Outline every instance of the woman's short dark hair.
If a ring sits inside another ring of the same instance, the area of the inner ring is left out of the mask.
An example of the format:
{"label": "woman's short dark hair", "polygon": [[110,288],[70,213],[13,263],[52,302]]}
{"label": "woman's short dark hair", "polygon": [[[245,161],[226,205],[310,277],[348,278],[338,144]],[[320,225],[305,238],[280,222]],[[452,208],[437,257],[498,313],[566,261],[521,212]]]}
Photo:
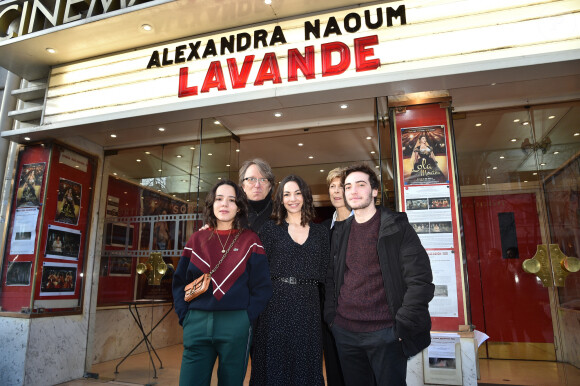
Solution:
{"label": "woman's short dark hair", "polygon": [[354,172],[361,172],[367,174],[369,177],[369,182],[372,189],[380,190],[380,183],[377,176],[375,171],[369,166],[365,164],[357,164],[346,167],[343,171],[341,179],[341,182],[344,187],[345,183],[345,180],[348,175]]}
{"label": "woman's short dark hair", "polygon": [[278,186],[274,200],[272,217],[278,225],[281,225],[287,216],[287,211],[283,203],[284,188],[287,183],[292,181],[297,183],[303,197],[303,204],[301,210],[301,225],[304,226],[308,224],[315,216],[315,212],[312,195],[309,187],[303,179],[296,175],[289,175],[283,179]]}
{"label": "woman's short dark hair", "polygon": [[231,186],[234,189],[236,198],[235,201],[238,210],[232,224],[233,229],[242,229],[248,227],[248,206],[247,197],[244,191],[234,182],[230,180],[223,180],[214,185],[210,192],[206,195],[204,210],[204,222],[209,225],[210,228],[215,229],[217,226],[217,219],[213,210],[213,205],[216,198],[216,192],[219,187],[223,185]]}

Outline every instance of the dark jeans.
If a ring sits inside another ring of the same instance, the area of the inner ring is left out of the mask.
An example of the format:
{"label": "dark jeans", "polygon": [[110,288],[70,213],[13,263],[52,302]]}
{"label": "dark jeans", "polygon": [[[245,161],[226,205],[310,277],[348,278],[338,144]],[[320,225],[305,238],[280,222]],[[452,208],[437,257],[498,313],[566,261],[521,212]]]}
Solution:
{"label": "dark jeans", "polygon": [[349,386],[369,385],[394,386],[406,385],[406,378],[407,360],[403,353],[401,344],[395,336],[393,327],[373,332],[351,332],[334,325],[331,329],[335,339],[345,384]]}

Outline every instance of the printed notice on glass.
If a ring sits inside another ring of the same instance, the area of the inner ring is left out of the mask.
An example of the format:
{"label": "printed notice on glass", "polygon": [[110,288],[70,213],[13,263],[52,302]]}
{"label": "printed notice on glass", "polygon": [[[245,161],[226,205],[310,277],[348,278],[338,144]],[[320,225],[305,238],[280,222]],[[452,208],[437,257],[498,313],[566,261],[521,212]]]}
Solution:
{"label": "printed notice on glass", "polygon": [[404,188],[405,208],[409,221],[418,235],[424,248],[454,248],[452,217],[450,191],[449,185],[434,185],[432,186],[410,186]]}
{"label": "printed notice on glass", "polygon": [[455,271],[455,259],[453,250],[427,250],[430,260],[433,276],[433,283],[435,287],[434,297],[429,304],[429,310],[432,317],[458,317],[457,282]]}
{"label": "printed notice on glass", "polygon": [[39,208],[16,208],[15,213],[14,222],[11,241],[10,254],[14,255],[19,254],[34,254],[34,252],[36,241],[36,227],[39,214]]}

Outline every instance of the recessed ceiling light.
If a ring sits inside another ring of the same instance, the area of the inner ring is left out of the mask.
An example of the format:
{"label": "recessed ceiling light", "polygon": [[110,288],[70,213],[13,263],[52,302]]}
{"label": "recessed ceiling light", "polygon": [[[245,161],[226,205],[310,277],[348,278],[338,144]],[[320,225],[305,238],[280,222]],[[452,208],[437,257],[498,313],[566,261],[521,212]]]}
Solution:
{"label": "recessed ceiling light", "polygon": [[184,157],[180,154],[176,155],[177,158],[181,158]]}
{"label": "recessed ceiling light", "polygon": [[491,169],[495,170],[498,169],[498,168],[499,167],[495,166]]}
{"label": "recessed ceiling light", "polygon": [[513,122],[515,123],[520,122],[520,119],[514,119]]}
{"label": "recessed ceiling light", "polygon": [[190,150],[195,150],[195,147],[190,147]]}
{"label": "recessed ceiling light", "polygon": [[540,166],[544,166],[547,164],[545,163],[540,163]]}
{"label": "recessed ceiling light", "polygon": [[369,153],[374,154],[375,154],[375,151],[372,151]]}
{"label": "recessed ceiling light", "polygon": [[554,151],[553,154],[555,155],[559,154],[559,151]]}
{"label": "recessed ceiling light", "polygon": [[478,127],[482,126],[482,123],[476,123],[475,126]]}
{"label": "recessed ceiling light", "polygon": [[208,153],[208,156],[212,156],[213,154],[212,153]]}
{"label": "recessed ceiling light", "polygon": [[371,136],[367,136],[366,138],[367,140],[371,140],[373,138]]}
{"label": "recessed ceiling light", "polygon": [[488,179],[489,179],[492,177],[490,176],[485,177]]}
{"label": "recessed ceiling light", "polygon": [[236,149],[236,152],[240,152],[240,149]]}
{"label": "recessed ceiling light", "polygon": [[376,165],[375,168],[379,168],[379,165]]}
{"label": "recessed ceiling light", "polygon": [[136,159],[136,162],[141,162],[141,159]]}
{"label": "recessed ceiling light", "polygon": [[311,155],[307,157],[310,159],[313,159],[315,157]]}
{"label": "recessed ceiling light", "polygon": [[264,0],[264,2],[266,5],[270,5],[272,2],[272,0]]}
{"label": "recessed ceiling light", "polygon": [[159,127],[158,130],[162,132],[165,131],[165,128],[161,127]]}
{"label": "recessed ceiling light", "polygon": [[148,151],[145,152],[146,155],[150,155],[151,153]]}
{"label": "recessed ceiling light", "polygon": [[183,179],[182,178],[181,182],[187,182],[187,180]]}
{"label": "recessed ceiling light", "polygon": [[117,176],[117,173],[115,172],[112,174],[115,176]]}
{"label": "recessed ceiling light", "polygon": [[482,183],[482,186],[485,186],[486,184],[487,183]]}
{"label": "recessed ceiling light", "polygon": [[576,132],[578,133],[574,133],[574,136],[579,136],[580,134],[580,133]]}
{"label": "recessed ceiling light", "polygon": [[218,180],[221,180],[222,178],[223,177],[218,177]]}
{"label": "recessed ceiling light", "polygon": [[522,182],[526,183],[529,181],[525,180]]}
{"label": "recessed ceiling light", "polygon": [[118,136],[115,134],[110,134],[111,139],[112,138],[116,138]]}
{"label": "recessed ceiling light", "polygon": [[514,142],[518,141],[517,140],[517,138],[513,138],[509,141]]}
{"label": "recessed ceiling light", "polygon": [[339,108],[343,109],[347,109],[348,108],[348,104],[343,104],[339,106],[341,107]]}
{"label": "recessed ceiling light", "polygon": [[505,157],[503,155],[498,158],[503,159],[505,158]]}
{"label": "recessed ceiling light", "polygon": [[217,120],[215,121],[214,122],[215,125],[219,125],[222,123],[218,120]]}
{"label": "recessed ceiling light", "polygon": [[141,27],[142,30],[146,31],[150,31],[154,28],[149,24],[142,24]]}
{"label": "recessed ceiling light", "polygon": [[277,117],[281,117],[282,115],[282,113],[278,112],[274,113],[274,116]]}
{"label": "recessed ceiling light", "polygon": [[158,169],[158,172],[162,172],[162,169]]}
{"label": "recessed ceiling light", "polygon": [[320,169],[320,172],[324,172],[324,169]]}
{"label": "recessed ceiling light", "polygon": [[51,54],[55,54],[56,52],[57,51],[53,48],[49,48],[51,47],[47,48],[46,47],[46,51]]}
{"label": "recessed ceiling light", "polygon": [[491,86],[495,86],[497,84],[495,82],[490,84]]}
{"label": "recessed ceiling light", "polygon": [[230,164],[226,164],[226,167],[230,167]]}
{"label": "recessed ceiling light", "polygon": [[555,117],[555,115],[552,115],[547,118],[549,119],[554,119]]}
{"label": "recessed ceiling light", "polygon": [[298,143],[299,148],[300,147],[303,146],[303,143]]}
{"label": "recessed ceiling light", "polygon": [[529,125],[529,122],[528,121],[524,121],[523,123],[522,121],[522,125],[527,126],[525,125]]}
{"label": "recessed ceiling light", "polygon": [[29,141],[32,139],[29,137],[24,137],[24,140]]}
{"label": "recessed ceiling light", "polygon": [[537,175],[539,173],[535,172],[534,171],[533,175]]}

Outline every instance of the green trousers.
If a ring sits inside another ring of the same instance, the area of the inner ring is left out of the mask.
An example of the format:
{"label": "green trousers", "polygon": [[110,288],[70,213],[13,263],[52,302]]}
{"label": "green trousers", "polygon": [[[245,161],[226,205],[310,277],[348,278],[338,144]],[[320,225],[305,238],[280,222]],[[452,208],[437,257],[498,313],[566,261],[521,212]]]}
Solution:
{"label": "green trousers", "polygon": [[219,357],[217,373],[219,386],[242,386],[247,368],[252,333],[251,326],[246,310],[228,311],[211,311],[189,310],[183,322],[183,342],[184,348],[180,376],[179,386],[209,386],[215,361]]}

